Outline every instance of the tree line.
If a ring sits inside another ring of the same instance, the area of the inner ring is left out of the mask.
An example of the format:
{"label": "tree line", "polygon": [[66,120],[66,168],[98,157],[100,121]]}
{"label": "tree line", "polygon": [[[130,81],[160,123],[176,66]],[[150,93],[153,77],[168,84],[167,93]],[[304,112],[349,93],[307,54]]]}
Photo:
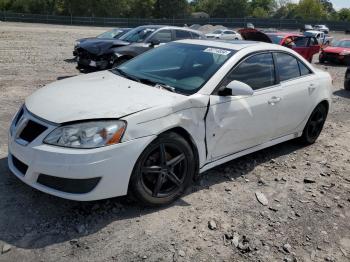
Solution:
{"label": "tree line", "polygon": [[291,0],[0,0],[0,10],[3,11],[24,13],[81,16],[104,17],[126,17],[149,18],[182,18],[189,17],[195,12],[206,12],[210,17],[225,18],[235,18],[244,17],[267,18],[292,19],[329,20],[350,21],[350,8],[344,8],[338,11],[334,9],[331,0],[300,0],[298,4]]}

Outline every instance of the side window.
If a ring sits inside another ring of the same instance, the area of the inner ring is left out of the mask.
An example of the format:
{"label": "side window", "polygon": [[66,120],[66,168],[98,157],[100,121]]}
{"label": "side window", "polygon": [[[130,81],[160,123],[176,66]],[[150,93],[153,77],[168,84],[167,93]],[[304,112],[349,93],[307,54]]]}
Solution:
{"label": "side window", "polygon": [[281,82],[284,81],[295,78],[299,77],[300,75],[298,62],[296,58],[288,54],[284,53],[275,53],[276,57],[279,74],[280,80]]}
{"label": "side window", "polygon": [[229,31],[225,31],[224,34],[235,34],[233,32]]}
{"label": "side window", "polygon": [[190,32],[189,31],[181,30],[175,30],[175,38],[176,40],[185,39],[191,39],[192,37]]}
{"label": "side window", "polygon": [[172,41],[172,34],[171,30],[161,30],[156,33],[155,34],[152,38],[152,40],[157,40],[161,43],[166,43]]}
{"label": "side window", "polygon": [[194,39],[202,39],[202,36],[199,34],[192,32],[191,32],[193,40]]}
{"label": "side window", "polygon": [[263,54],[258,54],[250,57],[245,60],[236,67],[228,76],[228,82],[235,80],[243,82],[251,86],[253,90],[255,90],[275,85],[275,70],[274,65],[273,58],[271,53],[265,53]]}
{"label": "side window", "polygon": [[311,37],[311,41],[310,43],[311,47],[313,45],[318,45],[318,42],[316,38],[315,37]]}
{"label": "side window", "polygon": [[298,60],[299,67],[301,76],[304,76],[312,73],[310,69],[306,67],[303,63]]}

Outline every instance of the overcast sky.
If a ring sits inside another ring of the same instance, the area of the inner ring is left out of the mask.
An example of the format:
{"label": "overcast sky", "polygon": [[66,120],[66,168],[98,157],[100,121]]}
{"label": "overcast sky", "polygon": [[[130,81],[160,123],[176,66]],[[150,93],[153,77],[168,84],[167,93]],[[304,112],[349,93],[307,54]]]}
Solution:
{"label": "overcast sky", "polygon": [[[332,2],[335,9],[338,10],[342,8],[350,8],[350,0],[332,0],[329,2]],[[295,0],[293,1],[297,2],[300,0]]]}

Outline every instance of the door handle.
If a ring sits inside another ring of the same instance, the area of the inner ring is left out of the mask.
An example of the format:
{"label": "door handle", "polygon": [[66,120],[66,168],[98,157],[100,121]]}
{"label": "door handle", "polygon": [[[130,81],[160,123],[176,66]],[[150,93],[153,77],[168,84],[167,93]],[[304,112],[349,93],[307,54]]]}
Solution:
{"label": "door handle", "polygon": [[280,97],[273,96],[269,101],[268,99],[268,104],[273,105],[277,104],[278,103],[283,99]]}

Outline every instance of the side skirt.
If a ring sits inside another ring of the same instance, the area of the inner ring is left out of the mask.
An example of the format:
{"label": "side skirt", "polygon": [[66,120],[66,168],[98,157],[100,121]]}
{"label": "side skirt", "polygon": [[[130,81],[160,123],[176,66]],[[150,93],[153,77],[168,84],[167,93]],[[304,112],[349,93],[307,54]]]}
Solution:
{"label": "side skirt", "polygon": [[206,163],[205,165],[200,168],[199,173],[205,172],[206,171],[214,167],[225,163],[232,160],[251,153],[273,146],[298,137],[301,136],[301,133],[294,133],[278,138],[274,139],[262,144],[234,153],[223,157],[218,159],[211,162]]}

